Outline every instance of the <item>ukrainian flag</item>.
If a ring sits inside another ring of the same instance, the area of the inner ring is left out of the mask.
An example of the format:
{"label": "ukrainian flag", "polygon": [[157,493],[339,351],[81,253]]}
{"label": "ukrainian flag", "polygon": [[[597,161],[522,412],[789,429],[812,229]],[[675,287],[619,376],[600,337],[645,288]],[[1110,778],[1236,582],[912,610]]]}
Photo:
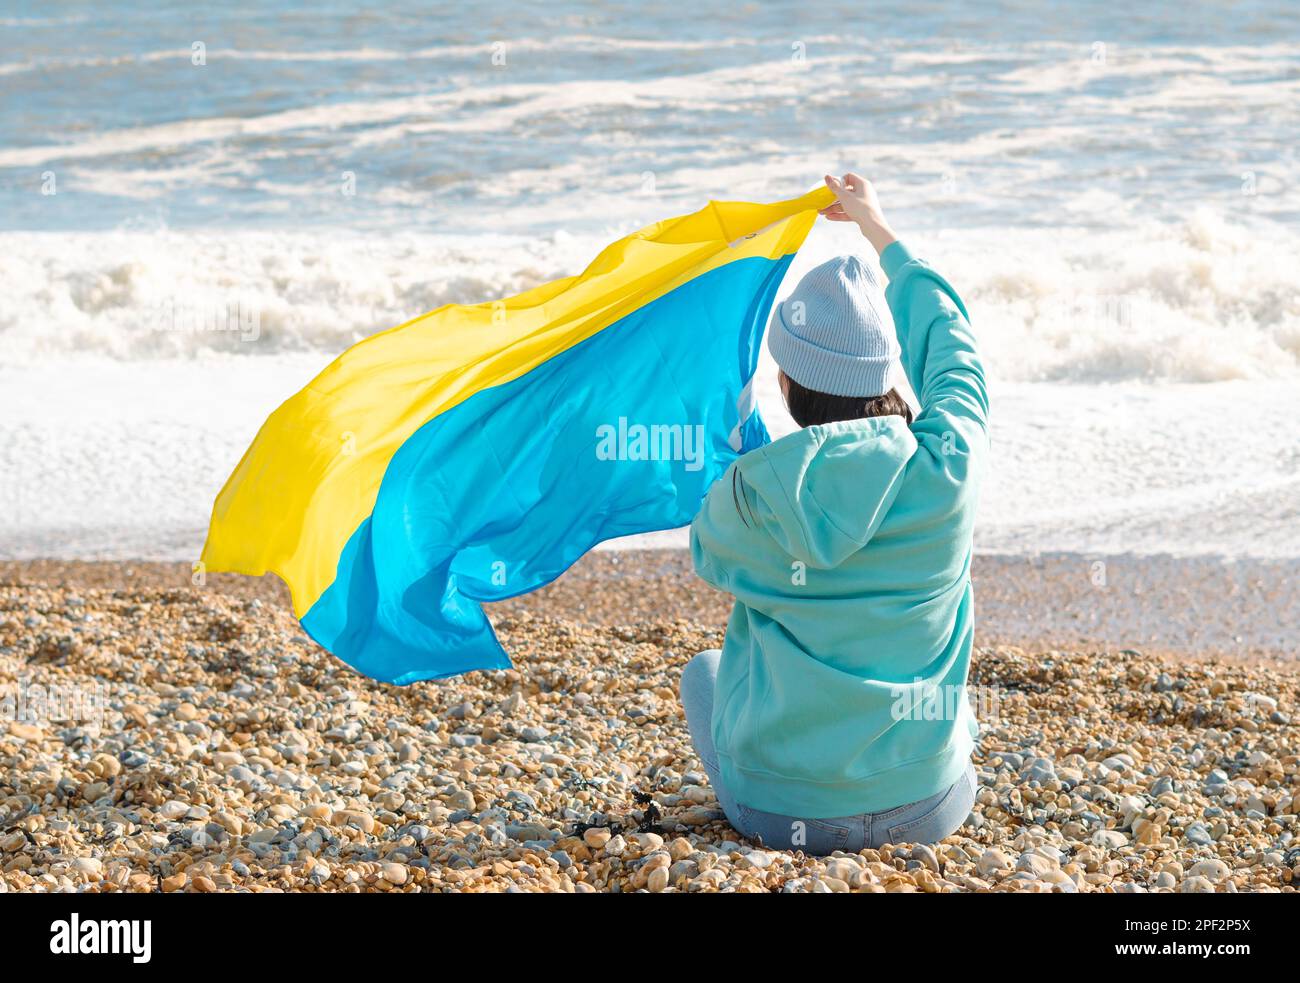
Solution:
{"label": "ukrainian flag", "polygon": [[511,665],[479,603],[519,595],[551,582],[594,545],[609,538],[685,525],[692,520],[707,490],[737,456],[769,439],[751,394],[761,339],[778,284],[831,192],[821,188],[800,198],[771,204],[715,202],[692,214],[656,223],[605,248],[585,271],[498,302],[446,306],[364,340],[346,351],[268,418],[216,500],[202,560],[205,570],[280,575],[291,591],[295,613],[314,640],[368,676],[398,684]]}

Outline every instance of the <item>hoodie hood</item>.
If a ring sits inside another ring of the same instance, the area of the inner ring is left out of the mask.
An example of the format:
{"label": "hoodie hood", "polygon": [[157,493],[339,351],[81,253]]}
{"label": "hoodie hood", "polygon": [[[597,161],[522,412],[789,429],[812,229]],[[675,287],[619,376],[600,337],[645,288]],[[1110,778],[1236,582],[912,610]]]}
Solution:
{"label": "hoodie hood", "polygon": [[756,523],[785,553],[815,568],[835,568],[870,541],[898,495],[906,467],[918,447],[914,435],[901,417],[886,416],[807,427],[741,457],[736,464],[744,485],[740,509],[751,527]]}

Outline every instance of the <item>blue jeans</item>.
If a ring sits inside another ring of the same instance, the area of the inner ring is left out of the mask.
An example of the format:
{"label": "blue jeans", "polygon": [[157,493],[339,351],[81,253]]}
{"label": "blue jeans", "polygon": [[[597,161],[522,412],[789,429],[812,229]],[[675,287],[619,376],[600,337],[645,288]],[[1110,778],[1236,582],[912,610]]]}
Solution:
{"label": "blue jeans", "polygon": [[805,818],[764,812],[739,803],[723,784],[711,732],[714,695],[720,650],[709,650],[696,655],[683,671],[679,691],[693,745],[729,823],[742,835],[772,849],[798,849],[809,855],[825,855],[837,850],[855,853],[866,848],[877,848],[887,843],[934,843],[955,832],[967,818],[974,803],[977,783],[973,765],[951,787],[927,798],[879,812],[832,818]]}

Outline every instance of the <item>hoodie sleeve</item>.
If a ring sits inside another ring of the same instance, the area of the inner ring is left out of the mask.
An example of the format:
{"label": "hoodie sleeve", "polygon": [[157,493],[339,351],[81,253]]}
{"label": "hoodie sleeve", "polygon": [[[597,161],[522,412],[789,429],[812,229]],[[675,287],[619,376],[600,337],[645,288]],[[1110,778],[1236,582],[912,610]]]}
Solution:
{"label": "hoodie sleeve", "polygon": [[881,255],[882,268],[889,279],[886,295],[901,345],[903,365],[920,404],[920,414],[911,427],[920,445],[936,456],[945,471],[957,479],[964,477],[972,454],[980,454],[987,445],[988,401],[984,372],[965,307],[952,286],[922,259],[915,258],[903,243],[895,241]]}
{"label": "hoodie sleeve", "polygon": [[735,560],[733,545],[740,537],[738,530],[734,528],[733,515],[721,506],[726,498],[726,505],[731,506],[730,491],[739,487],[739,472],[734,463],[711,488],[690,527],[690,546],[694,568],[698,576],[708,584],[723,591],[729,591],[731,587],[729,572]]}

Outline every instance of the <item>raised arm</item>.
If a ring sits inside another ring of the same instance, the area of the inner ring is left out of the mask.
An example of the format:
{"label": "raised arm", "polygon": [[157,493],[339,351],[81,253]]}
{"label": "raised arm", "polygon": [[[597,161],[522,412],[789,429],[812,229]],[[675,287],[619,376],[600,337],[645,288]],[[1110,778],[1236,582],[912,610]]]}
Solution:
{"label": "raised arm", "polygon": [[833,221],[855,221],[880,256],[882,267],[890,281],[886,294],[900,342],[904,368],[922,409],[912,428],[920,443],[933,453],[950,457],[965,457],[987,446],[988,400],[985,377],[965,307],[953,287],[924,261],[913,256],[886,221],[874,188],[861,176],[850,173],[840,179],[827,175],[826,183],[839,199],[821,213]]}

